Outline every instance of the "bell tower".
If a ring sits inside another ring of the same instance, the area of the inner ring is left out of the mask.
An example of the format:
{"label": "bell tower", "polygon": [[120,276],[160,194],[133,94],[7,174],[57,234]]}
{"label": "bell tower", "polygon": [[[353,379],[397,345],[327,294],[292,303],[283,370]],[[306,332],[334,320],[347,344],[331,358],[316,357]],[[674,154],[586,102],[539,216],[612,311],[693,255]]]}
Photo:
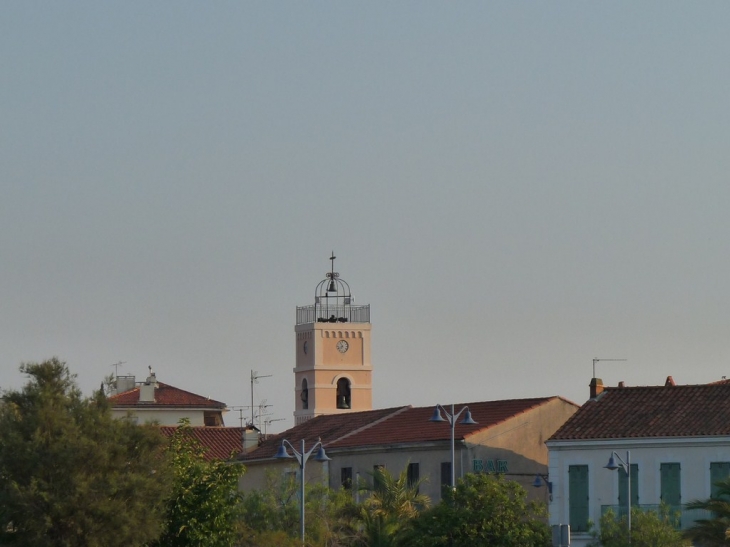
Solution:
{"label": "bell tower", "polygon": [[295,385],[295,409],[294,416],[296,425],[318,415],[344,413],[372,409],[372,373],[370,345],[370,305],[356,306],[348,284],[334,270],[335,257],[333,252],[330,258],[332,268],[315,288],[314,303],[296,308],[295,347],[296,365],[294,369]]}

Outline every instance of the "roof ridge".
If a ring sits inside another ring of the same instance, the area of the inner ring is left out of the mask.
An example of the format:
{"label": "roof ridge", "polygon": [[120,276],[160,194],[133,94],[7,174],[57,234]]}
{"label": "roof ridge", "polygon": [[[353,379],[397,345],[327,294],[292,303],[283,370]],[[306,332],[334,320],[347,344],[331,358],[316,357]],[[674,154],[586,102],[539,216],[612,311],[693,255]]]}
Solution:
{"label": "roof ridge", "polygon": [[159,387],[171,388],[175,390],[183,392],[187,394],[202,398],[212,402],[219,403],[226,406],[222,401],[215,400],[208,396],[201,395],[169,384],[157,381]]}
{"label": "roof ridge", "polygon": [[327,445],[333,444],[349,437],[357,434],[367,429],[383,422],[401,413],[410,408],[413,408],[412,405],[406,405],[408,406],[395,407],[394,411],[374,421],[364,425],[337,438],[327,442]]}

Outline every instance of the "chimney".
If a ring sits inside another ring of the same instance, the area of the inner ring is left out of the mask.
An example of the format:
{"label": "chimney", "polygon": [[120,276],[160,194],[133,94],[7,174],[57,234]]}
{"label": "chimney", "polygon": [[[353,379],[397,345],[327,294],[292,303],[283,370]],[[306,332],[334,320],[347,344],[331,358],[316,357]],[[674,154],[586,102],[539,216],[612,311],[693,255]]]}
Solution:
{"label": "chimney", "polygon": [[626,386],[624,381],[619,381],[618,387],[621,388],[625,388]]}
{"label": "chimney", "polygon": [[246,428],[243,433],[243,446],[242,446],[244,454],[249,452],[258,447],[259,441],[259,433],[257,429],[253,428]]}
{"label": "chimney", "polygon": [[673,379],[672,375],[668,376],[665,382],[665,387],[675,386],[676,385],[674,380]]}
{"label": "chimney", "polygon": [[592,378],[590,385],[589,383],[590,389],[590,399],[595,399],[598,395],[604,391],[604,386],[602,380],[599,378]]}
{"label": "chimney", "polygon": [[150,374],[145,381],[140,387],[139,398],[139,402],[155,402],[155,390],[158,386],[155,373],[152,370],[151,365],[149,368]]}

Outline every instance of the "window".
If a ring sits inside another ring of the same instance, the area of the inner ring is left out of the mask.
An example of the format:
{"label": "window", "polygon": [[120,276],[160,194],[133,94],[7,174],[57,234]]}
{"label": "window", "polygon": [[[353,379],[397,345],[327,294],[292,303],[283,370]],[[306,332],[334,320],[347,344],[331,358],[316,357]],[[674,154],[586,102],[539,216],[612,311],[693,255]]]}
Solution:
{"label": "window", "polygon": [[443,489],[444,486],[451,487],[451,462],[441,462],[441,470],[440,483]]}
{"label": "window", "polygon": [[376,464],[373,468],[373,489],[376,491],[383,491],[385,486],[384,479],[385,465],[381,464]]}
{"label": "window", "polygon": [[[626,511],[627,503],[628,478],[626,473],[622,467],[617,470],[619,485],[619,514],[624,515],[623,511]],[[638,464],[631,464],[631,506],[636,506],[639,504],[638,479]]]}
{"label": "window", "polygon": [[418,483],[420,476],[419,463],[409,463],[407,470],[407,482],[409,487],[412,487]]}
{"label": "window", "polygon": [[210,412],[204,412],[204,426],[219,426],[223,424],[218,413]]}
{"label": "window", "polygon": [[304,410],[308,409],[308,387],[307,380],[303,378],[302,383],[301,393],[302,409],[305,409]]}
{"label": "window", "polygon": [[571,529],[577,532],[584,532],[588,530],[589,511],[588,504],[589,500],[588,479],[588,465],[571,465],[568,470],[569,474],[569,517]]}
{"label": "window", "polygon": [[341,487],[348,490],[352,488],[352,484],[353,474],[352,467],[342,467],[341,470]]}
{"label": "window", "polygon": [[350,383],[348,379],[344,378],[340,378],[337,383],[337,396],[336,405],[338,409],[351,409],[351,396]]}
{"label": "window", "polygon": [[718,497],[718,487],[714,484],[717,482],[726,479],[730,476],[730,462],[711,462],[710,467],[711,498]]}
{"label": "window", "polygon": [[681,504],[681,471],[679,463],[662,463],[660,466],[660,477],[661,501],[672,507],[678,508]]}

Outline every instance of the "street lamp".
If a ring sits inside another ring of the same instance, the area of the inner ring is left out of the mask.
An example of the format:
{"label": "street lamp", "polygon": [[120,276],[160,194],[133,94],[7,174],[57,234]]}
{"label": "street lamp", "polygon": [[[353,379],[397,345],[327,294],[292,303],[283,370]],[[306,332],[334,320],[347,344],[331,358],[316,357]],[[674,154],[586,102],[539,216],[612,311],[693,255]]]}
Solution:
{"label": "street lamp", "polygon": [[[623,469],[627,476],[627,487],[628,509],[628,534],[629,544],[631,541],[631,474],[630,451],[626,450],[626,459],[625,461],[618,455],[616,451],[613,451],[605,468],[611,470],[617,470],[619,467]],[[618,464],[616,461],[617,458]]]}
{"label": "street lamp", "polygon": [[[297,451],[294,447],[288,440],[284,439],[275,456],[275,458],[283,459],[296,458],[300,468],[300,518],[301,536],[302,546],[305,542],[305,467],[307,461],[317,447],[319,446],[319,450],[314,457],[315,461],[323,462],[331,460],[326,454],[320,438],[308,451],[305,452],[305,440],[301,439],[301,451]],[[289,446],[293,452],[293,456],[288,454],[285,444]]]}
{"label": "street lamp", "polygon": [[548,489],[549,497],[549,501],[553,501],[553,494],[552,496],[553,489],[553,485],[551,481],[549,481],[547,476],[537,473],[535,479],[532,486],[538,488],[542,486],[544,481]]}
{"label": "street lamp", "polygon": [[[454,414],[454,404],[451,404],[451,414],[441,405],[437,403],[430,421],[435,422],[442,422],[447,421],[451,429],[451,442],[450,446],[451,452],[451,488],[454,489],[456,485],[455,476],[455,427],[456,421],[461,414],[465,411],[464,419],[459,424],[470,425],[477,425],[477,422],[472,419],[468,406],[464,406],[458,413]],[[442,418],[441,409],[447,417]]]}

